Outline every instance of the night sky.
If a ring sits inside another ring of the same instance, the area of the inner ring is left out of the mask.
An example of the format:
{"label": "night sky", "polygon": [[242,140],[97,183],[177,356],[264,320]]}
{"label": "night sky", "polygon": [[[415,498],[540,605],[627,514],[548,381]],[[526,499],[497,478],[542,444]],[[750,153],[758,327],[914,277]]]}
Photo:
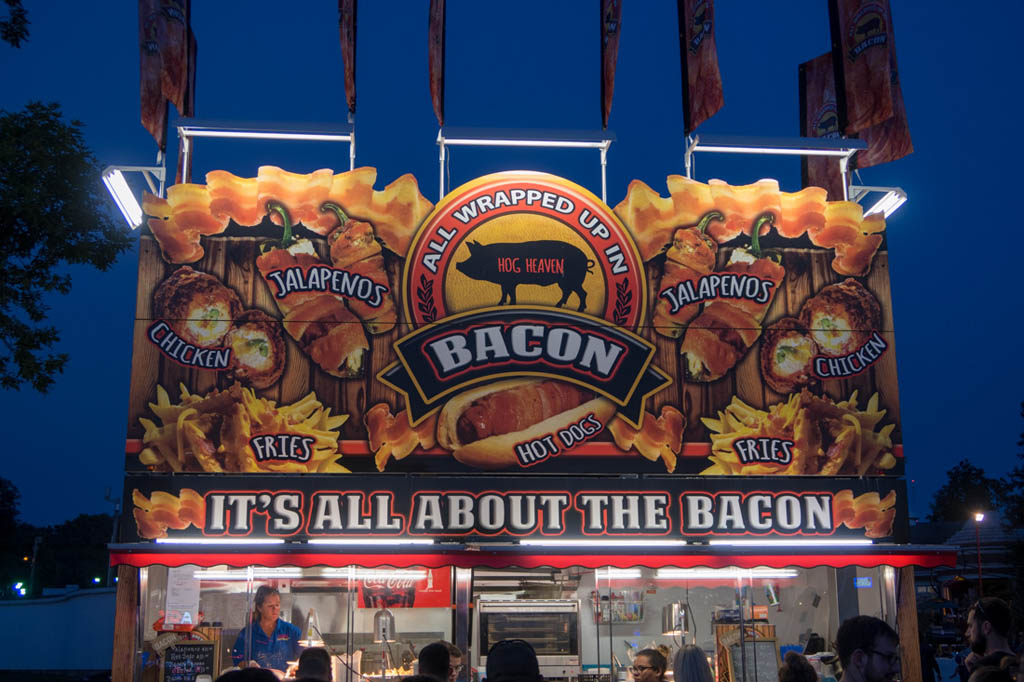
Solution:
{"label": "night sky", "polygon": [[[1023,99],[1008,69],[1019,62],[1019,32],[1024,5],[1012,3],[968,13],[961,2],[891,0],[901,79],[916,153],[903,160],[863,171],[860,184],[901,186],[911,199],[887,224],[902,416],[912,516],[922,516],[949,468],[963,457],[999,476],[1015,465],[1023,389],[1019,226],[1011,208],[1019,194],[1015,119]],[[106,273],[76,267],[72,294],[51,299],[51,319],[62,331],[58,349],[72,358],[51,393],[0,391],[3,434],[1,473],[22,491],[22,520],[35,524],[59,523],[80,513],[110,512],[105,490],[121,495],[137,258],[133,250]],[[600,127],[598,11],[596,0],[565,2],[448,0],[446,122],[450,126],[594,130]],[[197,119],[338,123],[346,118],[336,2],[194,1],[192,25],[199,41]],[[137,4],[129,0],[96,4],[25,0],[32,35],[20,50],[0,43],[0,109],[18,110],[31,100],[58,101],[68,117],[83,121],[87,140],[102,164],[152,165],[157,148],[139,122]],[[437,123],[431,110],[427,74],[427,1],[364,2],[359,3],[357,58],[357,164],[378,168],[378,189],[404,172],[414,173],[424,194],[436,203],[438,178]],[[698,132],[783,137],[798,135],[797,65],[829,50],[826,1],[718,3],[716,34],[726,103]],[[634,177],[665,194],[665,176],[683,173],[682,119],[675,1],[625,2],[615,94],[609,127],[618,136],[609,153],[608,204],[617,204]],[[199,140],[196,145],[195,179],[218,167],[249,178],[265,163],[297,172],[347,168],[348,148],[338,144]],[[563,176],[601,193],[597,151],[456,149],[451,157],[451,187],[490,171],[535,168]],[[787,192],[799,189],[799,161],[706,154],[697,158],[696,179],[722,178],[735,185],[775,176]]]}

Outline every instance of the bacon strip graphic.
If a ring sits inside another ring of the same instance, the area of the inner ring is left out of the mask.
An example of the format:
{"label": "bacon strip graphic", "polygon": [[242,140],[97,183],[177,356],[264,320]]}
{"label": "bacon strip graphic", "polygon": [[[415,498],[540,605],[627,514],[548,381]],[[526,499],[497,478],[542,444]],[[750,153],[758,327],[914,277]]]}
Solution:
{"label": "bacon strip graphic", "polygon": [[[733,187],[717,180],[705,184],[674,175],[667,178],[669,197],[663,197],[643,182],[636,179],[630,183],[626,196],[613,210],[632,233],[644,260],[650,260],[660,254],[671,241],[677,229],[695,224],[709,211],[718,210],[726,216],[725,222],[715,222],[708,226],[708,232],[720,245],[750,231],[755,218],[765,214],[773,215],[777,232],[783,237],[794,239],[807,235],[814,245],[835,250],[832,266],[840,275],[861,276],[866,274],[881,243],[886,220],[879,214],[864,216],[862,207],[854,202],[839,201],[827,202],[825,189],[812,187],[793,193],[780,192],[776,180],[762,180],[750,185]],[[771,227],[764,225],[760,234],[767,234]]]}
{"label": "bacon strip graphic", "polygon": [[390,457],[400,460],[411,454],[416,447],[427,449],[434,447],[436,443],[436,426],[437,412],[413,428],[409,423],[406,410],[402,410],[393,416],[387,403],[378,403],[368,410],[364,418],[364,422],[367,428],[369,447],[375,454],[375,461],[379,471],[383,471]]}
{"label": "bacon strip graphic", "polygon": [[661,408],[660,416],[656,417],[651,412],[645,412],[640,430],[636,429],[617,416],[610,422],[608,428],[612,435],[617,446],[626,452],[634,448],[645,458],[652,461],[662,458],[669,473],[674,471],[682,443],[682,435],[686,425],[686,418],[676,407],[666,405]]}
{"label": "bacon strip graphic", "polygon": [[179,497],[165,491],[154,491],[148,499],[137,489],[133,489],[132,498],[134,506],[133,515],[136,521],[139,536],[145,539],[166,538],[168,529],[183,530],[193,525],[201,529],[205,521],[205,499],[193,489],[183,488]]}
{"label": "bacon strip graphic", "polygon": [[[340,225],[336,216],[319,212],[319,208],[326,200],[344,206],[348,217],[369,222],[386,247],[400,256],[404,256],[415,231],[434,205],[420,193],[415,178],[410,174],[401,176],[380,191],[373,189],[377,174],[376,168],[366,167],[338,174],[328,169],[321,169],[308,174],[294,174],[272,166],[259,167],[257,178],[241,178],[225,171],[212,171],[206,175],[207,185],[184,183],[168,188],[166,201],[148,193],[144,195],[143,210],[150,217],[149,224],[167,261],[177,264],[191,263],[201,259],[204,253],[201,243],[201,236],[221,234],[231,220],[241,226],[258,226],[266,214],[268,201],[277,201],[286,207],[293,219],[320,235],[327,235]],[[272,214],[271,220],[280,226],[279,218]]]}

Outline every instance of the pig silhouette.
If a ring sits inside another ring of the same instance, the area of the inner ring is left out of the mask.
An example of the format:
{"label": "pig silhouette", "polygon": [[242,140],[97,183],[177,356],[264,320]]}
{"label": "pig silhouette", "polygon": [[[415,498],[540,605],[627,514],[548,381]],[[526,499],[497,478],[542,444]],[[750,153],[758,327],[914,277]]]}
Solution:
{"label": "pig silhouette", "polygon": [[586,304],[586,293],[582,284],[596,262],[587,258],[582,250],[565,242],[550,240],[541,240],[516,243],[503,243],[481,244],[475,241],[466,243],[470,253],[469,259],[456,263],[456,270],[471,278],[495,283],[501,286],[501,297],[497,305],[516,304],[516,287],[521,284],[530,284],[544,286],[558,284],[563,295],[556,305],[560,307],[567,302],[570,294],[575,292],[579,300],[578,311],[583,311]]}

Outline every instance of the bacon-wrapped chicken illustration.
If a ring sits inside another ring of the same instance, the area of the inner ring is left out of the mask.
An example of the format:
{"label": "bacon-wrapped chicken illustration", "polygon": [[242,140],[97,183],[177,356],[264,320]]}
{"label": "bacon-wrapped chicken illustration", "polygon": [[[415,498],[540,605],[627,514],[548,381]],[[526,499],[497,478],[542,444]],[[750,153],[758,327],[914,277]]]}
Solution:
{"label": "bacon-wrapped chicken illustration", "polygon": [[236,292],[211,275],[197,271],[188,266],[182,266],[163,281],[156,289],[153,296],[153,312],[155,317],[164,321],[185,341],[201,348],[209,348],[219,346],[231,328],[232,322],[242,311],[243,305]]}
{"label": "bacon-wrapped chicken illustration", "polygon": [[676,230],[672,243],[666,254],[664,269],[659,285],[659,294],[655,308],[653,324],[656,332],[662,335],[675,338],[681,335],[684,327],[698,312],[699,302],[684,300],[689,297],[681,295],[680,286],[684,289],[695,286],[701,277],[711,273],[715,266],[718,244],[705,233],[708,225],[712,220],[724,221],[723,213],[712,211],[704,215],[696,226]]}
{"label": "bacon-wrapped chicken illustration", "polygon": [[842,356],[856,351],[879,329],[881,321],[881,309],[875,296],[855,279],[848,278],[842,282],[824,287],[814,296],[806,301],[801,310],[801,322],[808,329],[820,352],[828,356]]}
{"label": "bacon-wrapped chicken illustration", "polygon": [[817,381],[812,368],[813,360],[818,351],[817,346],[811,334],[800,320],[792,317],[783,317],[765,329],[760,351],[760,361],[763,378],[775,392],[787,394]]}
{"label": "bacon-wrapped chicken illustration", "polygon": [[286,359],[286,349],[279,323],[261,310],[251,309],[243,312],[234,319],[231,329],[225,338],[225,343],[231,350],[232,375],[238,381],[256,388],[265,388],[275,383],[281,376],[284,370]]}
{"label": "bacon-wrapped chicken illustration", "polygon": [[348,309],[343,298],[336,294],[307,287],[298,287],[305,290],[282,291],[282,282],[287,282],[287,274],[279,274],[287,270],[307,278],[311,269],[324,264],[317,255],[313,244],[307,239],[293,238],[290,216],[284,206],[275,201],[269,201],[268,208],[279,216],[284,226],[284,233],[281,242],[262,245],[262,253],[256,260],[257,268],[275,295],[275,300],[284,317],[283,326],[305,352],[328,374],[344,378],[362,376],[365,353],[369,347],[362,324]]}
{"label": "bacon-wrapped chicken illustration", "polygon": [[731,295],[720,297],[708,304],[687,329],[679,351],[685,357],[684,370],[688,378],[693,381],[706,382],[718,379],[735,366],[760,336],[761,323],[777,292],[779,284],[785,276],[785,271],[779,262],[762,253],[759,242],[759,235],[763,226],[774,222],[775,216],[769,212],[756,220],[751,230],[751,244],[749,249],[739,248],[734,250],[723,272],[732,275]]}

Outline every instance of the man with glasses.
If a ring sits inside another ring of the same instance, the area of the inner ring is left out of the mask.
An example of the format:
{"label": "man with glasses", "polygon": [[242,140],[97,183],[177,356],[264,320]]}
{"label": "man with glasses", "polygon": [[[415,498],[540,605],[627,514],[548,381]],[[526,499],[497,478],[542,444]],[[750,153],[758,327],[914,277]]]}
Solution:
{"label": "man with glasses", "polygon": [[987,666],[999,666],[1006,656],[1016,657],[1009,644],[1007,636],[1012,622],[1012,614],[1006,602],[996,597],[987,597],[979,600],[969,611],[967,621],[967,637],[971,650],[981,657],[976,664],[976,668]]}
{"label": "man with glasses", "polygon": [[899,639],[893,628],[880,619],[869,616],[856,616],[843,622],[838,631],[836,641],[837,651],[843,670],[842,682],[892,682],[900,672]]}
{"label": "man with glasses", "polygon": [[462,651],[455,644],[441,639],[441,643],[447,647],[449,652],[449,667],[448,682],[456,682],[464,668]]}

